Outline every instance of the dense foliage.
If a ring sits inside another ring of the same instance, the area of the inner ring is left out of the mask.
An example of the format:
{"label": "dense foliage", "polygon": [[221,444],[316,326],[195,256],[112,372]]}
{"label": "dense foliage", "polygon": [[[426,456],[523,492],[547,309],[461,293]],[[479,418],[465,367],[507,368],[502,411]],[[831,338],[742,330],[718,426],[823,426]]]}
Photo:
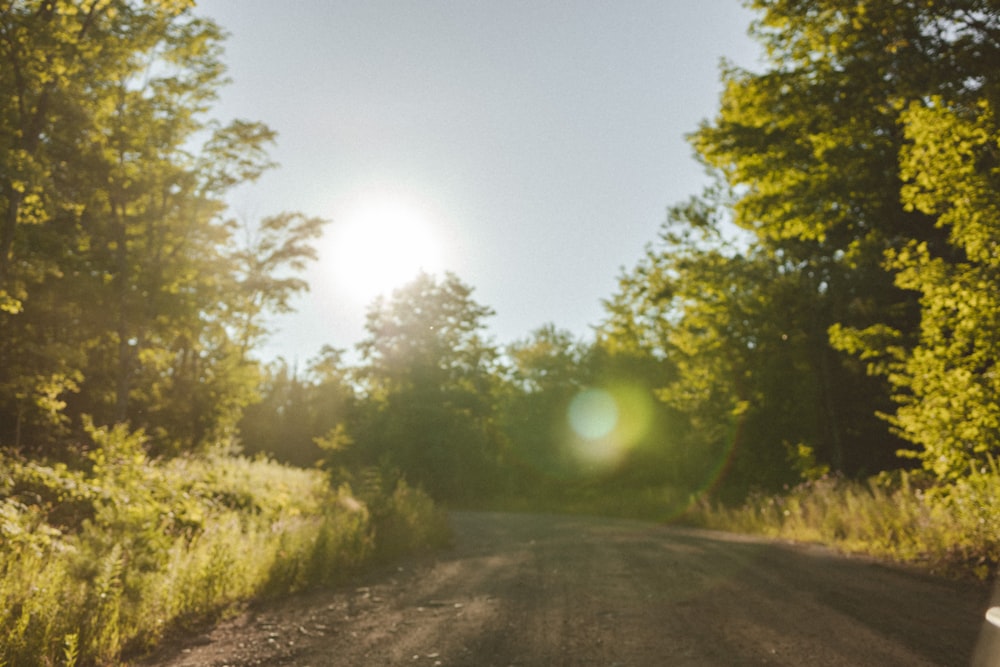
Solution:
{"label": "dense foliage", "polygon": [[258,373],[246,354],[262,336],[262,315],[287,308],[288,296],[306,286],[288,275],[314,254],[308,240],[317,237],[323,221],[286,213],[253,225],[224,218],[223,197],[232,187],[255,180],[270,164],[265,151],[275,134],[262,124],[239,120],[221,126],[206,117],[224,77],[219,26],[191,14],[192,2],[18,0],[0,10],[0,272],[0,444],[56,454],[65,435],[81,431],[80,415],[89,415],[100,425],[127,421],[148,431],[152,445],[164,452],[191,449],[232,433],[241,410],[253,398]]}
{"label": "dense foliage", "polygon": [[[671,210],[659,239],[621,282],[592,341],[577,341],[549,325],[504,349],[484,335],[490,313],[455,276],[425,277],[372,305],[357,368],[347,368],[331,349],[302,373],[286,365],[260,370],[249,354],[265,332],[266,314],[287,310],[290,295],[307,287],[293,275],[309,257],[323,221],[290,212],[243,225],[224,217],[223,197],[233,186],[252,181],[270,164],[264,151],[274,132],[244,120],[221,126],[205,118],[223,76],[220,29],[182,2],[13,3],[3,13],[3,170],[0,276],[0,443],[56,456],[88,416],[100,426],[127,422],[146,431],[152,451],[176,453],[231,437],[241,422],[245,446],[297,464],[392,470],[445,499],[464,501],[547,486],[603,484],[670,486],[681,495],[711,487],[728,500],[834,470],[855,477],[902,465],[896,452],[906,449],[942,480],[960,477],[995,451],[999,420],[996,379],[997,181],[996,80],[990,57],[997,54],[1000,19],[989,1],[873,5],[844,0],[756,0],[753,32],[766,50],[760,72],[725,66],[720,112],[690,137],[716,184]],[[604,402],[618,420],[597,436],[567,416],[588,400],[592,412]]]}
{"label": "dense foliage", "polygon": [[159,637],[170,625],[212,615],[235,599],[330,581],[380,548],[383,554],[440,541],[444,524],[429,497],[454,505],[558,508],[671,517],[696,507],[716,525],[752,528],[984,572],[998,559],[997,457],[1000,453],[1000,84],[1000,10],[992,0],[868,3],[851,0],[747,0],[759,18],[750,30],[765,49],[759,72],[725,66],[719,111],[690,137],[712,181],[703,193],[670,208],[659,236],[606,302],[606,317],[585,340],[549,324],[506,346],[486,335],[491,312],[456,275],[423,276],[372,303],[355,366],[332,347],[301,369],[281,360],[263,368],[253,357],[270,315],[287,311],[324,221],[287,212],[251,222],[227,218],[224,197],[271,166],[266,151],[275,133],[257,122],[212,122],[207,115],[224,75],[221,30],[184,0],[20,0],[0,5],[0,576],[0,662],[108,662]]}
{"label": "dense foliage", "polygon": [[661,396],[685,413],[705,446],[719,445],[727,418],[741,432],[728,479],[738,487],[779,488],[789,473],[782,449],[797,472],[815,476],[829,469],[859,476],[899,465],[896,450],[909,450],[943,481],[962,476],[997,452],[996,298],[998,292],[997,131],[993,115],[998,87],[994,62],[1000,53],[1000,10],[991,2],[865,3],[843,0],[761,0],[747,3],[759,13],[751,32],[765,46],[764,70],[756,72],[726,67],[719,114],[691,136],[692,144],[720,183],[689,203],[673,208],[661,240],[635,270],[623,278],[621,293],[612,302],[612,332],[625,330],[674,363],[678,376],[666,380]]}
{"label": "dense foliage", "polygon": [[353,413],[348,434],[353,443],[349,448],[337,442],[327,445],[337,462],[349,462],[355,467],[379,466],[404,472],[407,478],[442,500],[466,500],[490,490],[501,449],[500,436],[495,426],[497,379],[496,372],[497,351],[484,337],[485,320],[493,311],[472,299],[472,290],[451,273],[439,279],[423,273],[388,299],[378,298],[369,310],[366,326],[367,336],[359,346],[364,362],[357,381],[364,398]]}

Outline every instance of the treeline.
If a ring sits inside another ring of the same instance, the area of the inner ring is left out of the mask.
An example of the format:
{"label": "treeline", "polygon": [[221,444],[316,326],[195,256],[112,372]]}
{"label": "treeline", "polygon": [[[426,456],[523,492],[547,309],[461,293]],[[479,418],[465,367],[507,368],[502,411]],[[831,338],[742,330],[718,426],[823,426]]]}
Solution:
{"label": "treeline", "polygon": [[[712,229],[712,210],[721,210],[752,237],[749,250],[734,255],[681,239],[681,254],[668,248],[651,253],[645,274],[658,276],[650,285],[668,292],[685,317],[669,334],[682,344],[681,361],[703,368],[714,361],[726,367],[716,386],[740,406],[759,446],[770,440],[773,452],[782,440],[811,447],[818,461],[853,475],[892,466],[896,449],[918,461],[935,479],[950,480],[982,468],[997,448],[1000,433],[997,306],[1000,264],[998,214],[997,58],[1000,53],[1000,10],[994,1],[963,1],[927,3],[751,2],[760,15],[752,31],[766,49],[765,70],[759,73],[727,68],[719,115],[692,135],[692,144],[721,183],[718,191],[674,213],[685,229]],[[703,326],[720,335],[722,358],[709,344],[690,344]],[[687,292],[707,273],[701,299]],[[726,276],[718,283],[716,260],[724,258]]]}
{"label": "treeline", "polygon": [[[714,183],[704,193],[670,209],[660,236],[607,302],[607,317],[586,342],[548,325],[508,347],[486,341],[484,320],[490,313],[454,275],[439,281],[426,276],[372,307],[358,368],[338,366],[336,354],[326,355],[304,376],[282,366],[272,373],[270,395],[246,414],[246,445],[302,462],[324,456],[336,464],[394,469],[443,499],[469,501],[493,494],[645,495],[683,504],[702,491],[729,502],[827,475],[858,479],[896,469],[922,470],[923,484],[943,484],[990,471],[1000,435],[1000,187],[1000,151],[995,114],[1000,53],[1000,9],[992,2],[968,0],[934,3],[859,3],[845,0],[748,2],[759,13],[751,31],[765,49],[759,72],[725,66],[719,113],[690,136]],[[295,424],[297,437],[268,443],[256,437],[276,423]],[[610,415],[606,427],[571,422],[580,412]]]}
{"label": "treeline", "polygon": [[[839,1],[756,0],[747,4],[758,12],[751,32],[765,48],[761,72],[726,67],[719,114],[690,137],[719,186],[674,212],[663,239],[626,283],[647,311],[667,304],[678,324],[661,328],[683,373],[670,396],[696,380],[728,399],[718,404],[699,396],[697,406],[739,414],[749,441],[741,458],[753,465],[791,450],[807,481],[783,495],[752,495],[741,509],[707,512],[710,522],[723,527],[751,528],[796,539],[816,539],[985,578],[1000,562],[1000,469],[996,463],[1000,433],[1000,144],[996,114],[1000,91],[995,63],[1000,57],[1000,8],[994,0],[873,3]],[[726,246],[718,232],[723,221],[734,223],[750,239],[746,249]]]}
{"label": "treeline", "polygon": [[240,424],[242,446],[250,453],[264,452],[282,461],[309,466],[321,461],[340,480],[362,489],[365,475],[406,479],[445,503],[462,506],[584,507],[628,513],[642,507],[663,516],[678,511],[694,492],[705,489],[717,478],[729,447],[691,448],[681,435],[686,427],[681,413],[656,398],[656,388],[670,368],[666,361],[616,347],[609,340],[583,341],[549,323],[522,340],[501,347],[488,337],[488,319],[494,311],[472,298],[473,289],[451,273],[439,277],[423,274],[391,296],[377,298],[368,313],[365,338],[358,346],[360,364],[346,365],[343,352],[328,348],[302,371],[280,361],[271,367],[262,401],[248,407]]}
{"label": "treeline", "polygon": [[[673,370],[659,396],[706,425],[735,421],[741,430],[732,465],[738,476],[774,489],[790,463],[808,476],[829,470],[857,477],[900,466],[898,451],[942,481],[986,467],[1000,436],[997,301],[1000,273],[996,106],[999,82],[993,63],[1000,53],[1000,10],[994,2],[866,3],[826,1],[748,2],[759,14],[751,32],[765,48],[762,72],[726,67],[719,113],[690,136],[692,143],[717,185],[673,210],[659,240],[636,269],[623,278],[621,291],[612,302],[615,326],[642,347],[671,360]],[[742,232],[733,242],[730,225]]]}

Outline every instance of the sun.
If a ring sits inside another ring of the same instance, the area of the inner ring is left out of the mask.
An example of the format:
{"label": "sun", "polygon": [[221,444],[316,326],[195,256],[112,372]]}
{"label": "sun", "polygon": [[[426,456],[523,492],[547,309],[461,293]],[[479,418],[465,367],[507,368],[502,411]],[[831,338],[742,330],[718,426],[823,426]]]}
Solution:
{"label": "sun", "polygon": [[328,265],[335,288],[357,302],[370,303],[377,295],[388,295],[395,289],[409,282],[421,272],[437,273],[443,270],[441,243],[423,208],[415,203],[385,196],[364,198],[339,221],[335,220],[331,228]]}

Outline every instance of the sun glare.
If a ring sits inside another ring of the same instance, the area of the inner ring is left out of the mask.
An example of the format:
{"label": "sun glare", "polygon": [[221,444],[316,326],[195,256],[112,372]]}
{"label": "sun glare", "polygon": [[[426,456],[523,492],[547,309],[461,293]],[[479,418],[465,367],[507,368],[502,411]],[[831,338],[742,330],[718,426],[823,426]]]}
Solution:
{"label": "sun glare", "polygon": [[366,305],[378,295],[386,295],[413,279],[421,272],[436,273],[442,270],[442,255],[440,243],[424,212],[417,205],[389,198],[366,199],[341,220],[335,221],[331,228],[329,268],[337,290]]}

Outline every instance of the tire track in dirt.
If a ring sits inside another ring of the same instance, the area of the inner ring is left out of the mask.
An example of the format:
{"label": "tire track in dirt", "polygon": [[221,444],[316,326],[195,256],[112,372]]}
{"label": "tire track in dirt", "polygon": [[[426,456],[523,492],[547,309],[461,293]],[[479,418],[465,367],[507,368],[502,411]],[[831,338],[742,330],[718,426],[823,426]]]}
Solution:
{"label": "tire track in dirt", "polygon": [[699,665],[909,665],[1000,665],[1000,631],[982,621],[992,588],[987,584],[948,581],[863,559],[845,558],[820,547],[796,546],[718,532],[681,529],[634,521],[529,514],[455,513],[455,548],[368,576],[361,586],[302,596],[255,609],[186,644],[167,648],[149,667],[249,667],[253,665],[293,665],[297,667],[337,667],[375,665],[479,667]]}

